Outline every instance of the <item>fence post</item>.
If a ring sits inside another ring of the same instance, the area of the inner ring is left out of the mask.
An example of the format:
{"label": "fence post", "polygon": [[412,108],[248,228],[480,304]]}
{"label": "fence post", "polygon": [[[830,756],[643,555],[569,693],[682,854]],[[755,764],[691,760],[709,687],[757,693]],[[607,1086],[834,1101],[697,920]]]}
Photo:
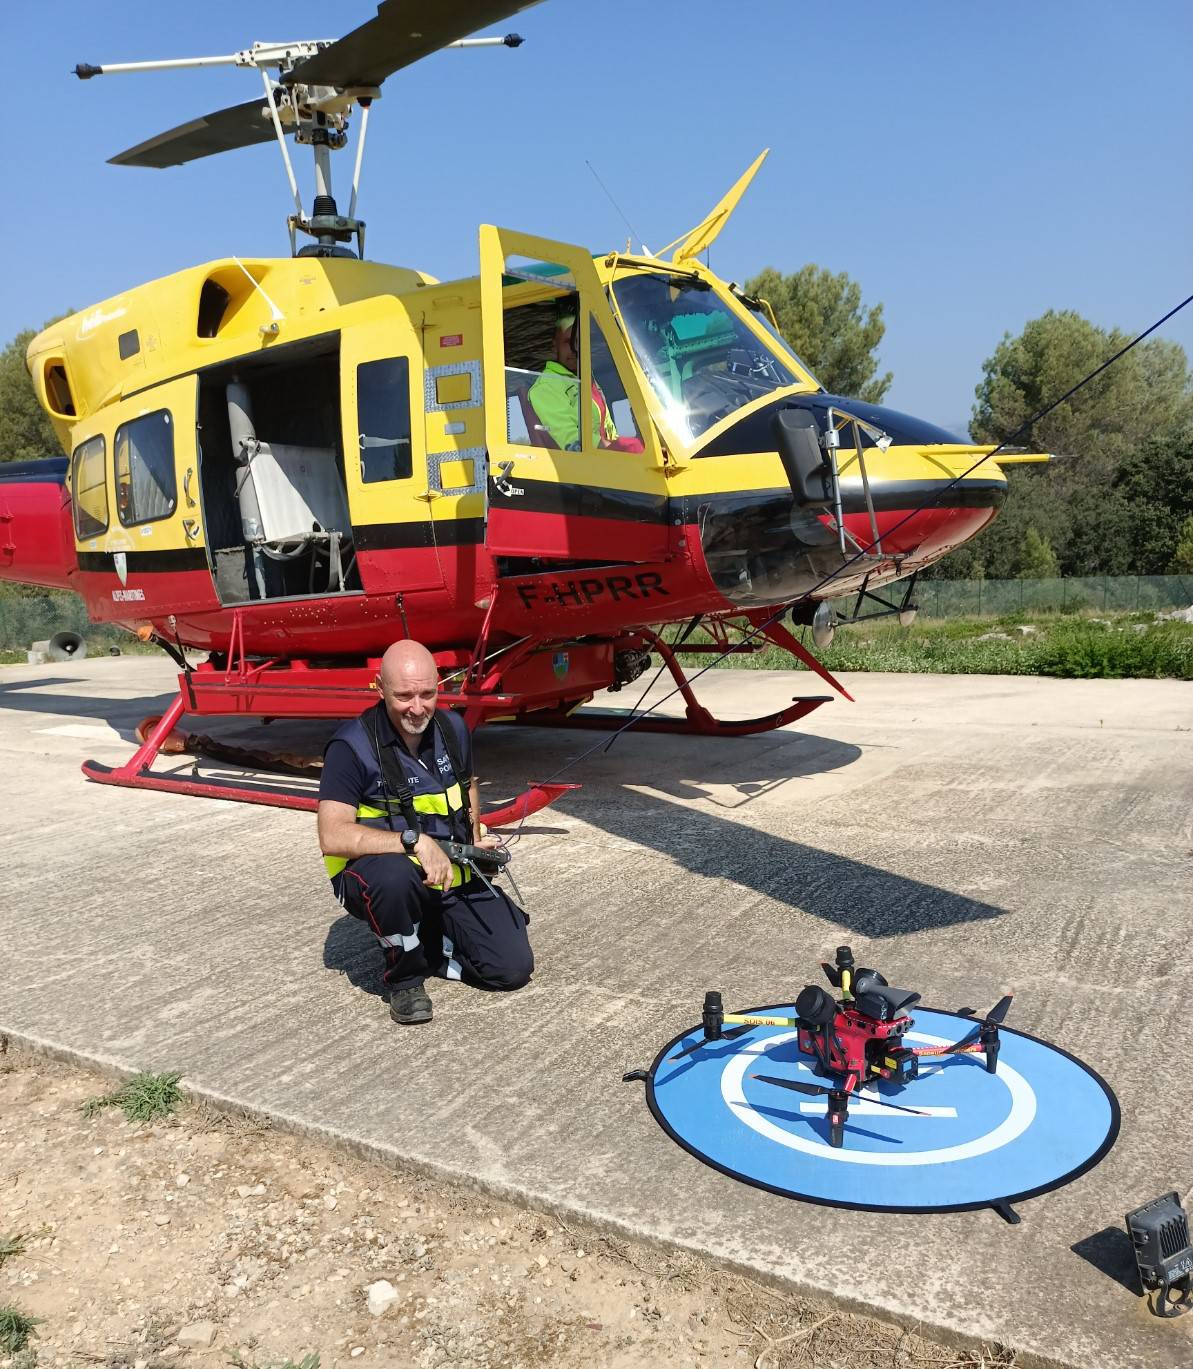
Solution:
{"label": "fence post", "polygon": [[979,578],[977,585],[978,594],[977,595],[977,614],[980,618],[982,611],[982,598],[983,578]]}

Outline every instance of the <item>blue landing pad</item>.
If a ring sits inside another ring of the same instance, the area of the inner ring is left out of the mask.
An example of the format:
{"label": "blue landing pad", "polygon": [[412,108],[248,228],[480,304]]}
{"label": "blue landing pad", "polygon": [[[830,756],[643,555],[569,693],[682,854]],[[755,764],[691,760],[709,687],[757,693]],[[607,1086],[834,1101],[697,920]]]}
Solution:
{"label": "blue landing pad", "polygon": [[[902,1212],[936,1212],[993,1206],[1014,1221],[1009,1203],[1046,1192],[1074,1179],[1099,1162],[1112,1146],[1119,1130],[1119,1108],[1114,1094],[1095,1072],[1064,1051],[1004,1025],[996,1075],[987,1074],[983,1055],[920,1057],[920,1076],[905,1087],[871,1083],[851,1098],[842,1148],[829,1147],[825,1098],[805,1096],[749,1077],[760,1073],[816,1085],[831,1082],[813,1073],[814,1059],[799,1052],[795,1029],[759,1026],[731,1041],[713,1042],[676,1062],[670,1058],[703,1037],[699,1026],[676,1037],[657,1057],[646,1077],[648,1106],[673,1140],[707,1164],[739,1180],[782,1195],[839,1207]],[[917,1007],[904,1043],[915,1048],[956,1043],[975,1026],[975,1018]],[[746,1015],[796,1016],[793,1004],[740,1010]],[[867,1094],[926,1112],[926,1116],[909,1115],[866,1101]]]}

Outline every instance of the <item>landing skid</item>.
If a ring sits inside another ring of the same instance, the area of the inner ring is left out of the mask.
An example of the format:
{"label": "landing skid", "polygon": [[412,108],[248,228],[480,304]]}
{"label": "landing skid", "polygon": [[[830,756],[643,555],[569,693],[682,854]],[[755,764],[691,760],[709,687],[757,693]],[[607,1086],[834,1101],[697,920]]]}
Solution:
{"label": "landing skid", "polygon": [[[189,708],[187,695],[181,691],[167,710],[153,725],[138,751],[123,766],[111,767],[89,759],[81,767],[85,777],[98,783],[313,812],[317,810],[318,795],[297,791],[259,778],[167,774],[153,772],[152,765],[165,744],[173,755],[188,751],[188,736],[174,731],[175,725]],[[565,793],[582,787],[571,783],[533,784],[508,804],[481,813],[481,820],[492,829],[516,823],[548,806]]]}
{"label": "landing skid", "polygon": [[[638,629],[634,635],[645,646],[660,655],[684,700],[687,715],[682,719],[662,718],[612,710],[594,710],[586,712],[555,710],[520,715],[514,720],[524,725],[610,731],[619,730],[632,720],[636,731],[709,736],[744,736],[776,729],[794,722],[831,700],[831,696],[808,696],[793,699],[790,705],[776,713],[745,720],[718,720],[699,702],[671,646],[662,637],[647,629]],[[811,663],[812,667],[844,695],[844,690],[783,628],[767,627],[766,634],[772,641]]]}
{"label": "landing skid", "polygon": [[[688,705],[686,717],[681,719],[647,717],[633,723],[634,731],[709,736],[744,736],[780,728],[800,719],[824,703],[831,702],[831,696],[814,696],[794,699],[791,705],[779,712],[753,719],[725,721],[714,718],[701,704]],[[603,731],[615,731],[625,726],[634,716],[629,711],[594,710],[572,713],[534,714],[516,719],[519,725],[574,728]]]}

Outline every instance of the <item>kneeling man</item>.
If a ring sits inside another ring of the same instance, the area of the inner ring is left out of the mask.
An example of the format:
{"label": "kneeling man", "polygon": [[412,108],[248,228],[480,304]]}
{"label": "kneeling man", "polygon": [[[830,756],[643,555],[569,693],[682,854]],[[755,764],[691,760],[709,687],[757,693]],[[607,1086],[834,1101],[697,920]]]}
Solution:
{"label": "kneeling man", "polygon": [[407,640],[393,644],[383,656],[377,682],[382,701],[342,727],[326,748],[318,809],[318,838],[336,896],[349,913],[368,924],[384,949],[391,1018],[402,1025],[430,1022],[433,1008],[423,980],[434,975],[492,989],[511,990],[525,986],[534,970],[525,914],[501,892],[449,860],[439,842],[448,839],[494,848],[498,843],[481,826],[470,735],[461,717],[437,708],[439,681],[434,658],[422,644]]}

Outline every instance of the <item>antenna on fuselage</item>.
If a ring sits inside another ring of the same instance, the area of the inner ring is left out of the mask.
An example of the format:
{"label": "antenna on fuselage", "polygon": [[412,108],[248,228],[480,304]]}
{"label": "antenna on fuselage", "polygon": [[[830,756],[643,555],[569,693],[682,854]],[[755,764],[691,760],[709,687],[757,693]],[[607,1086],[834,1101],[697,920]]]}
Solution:
{"label": "antenna on fuselage", "polygon": [[[221,65],[253,67],[261,74],[265,97],[217,111],[173,128],[110,158],[111,164],[163,168],[277,138],[296,210],[287,219],[292,256],[363,256],[365,223],[355,216],[369,109],[387,76],[443,47],[518,47],[525,40],[513,33],[498,37],[470,38],[462,36],[528,8],[539,0],[459,0],[447,7],[430,1],[382,0],[375,17],[339,39],[257,44],[229,55],[103,65],[78,64],[73,71],[83,81],[98,75]],[[354,104],[362,109],[349,212],[341,216],[332,191],[330,153],[346,146],[348,121]],[[305,212],[286,142],[287,133],[313,150],[315,182],[311,214]],[[315,239],[300,248],[299,233]],[[356,238],[356,252],[343,245]]]}

